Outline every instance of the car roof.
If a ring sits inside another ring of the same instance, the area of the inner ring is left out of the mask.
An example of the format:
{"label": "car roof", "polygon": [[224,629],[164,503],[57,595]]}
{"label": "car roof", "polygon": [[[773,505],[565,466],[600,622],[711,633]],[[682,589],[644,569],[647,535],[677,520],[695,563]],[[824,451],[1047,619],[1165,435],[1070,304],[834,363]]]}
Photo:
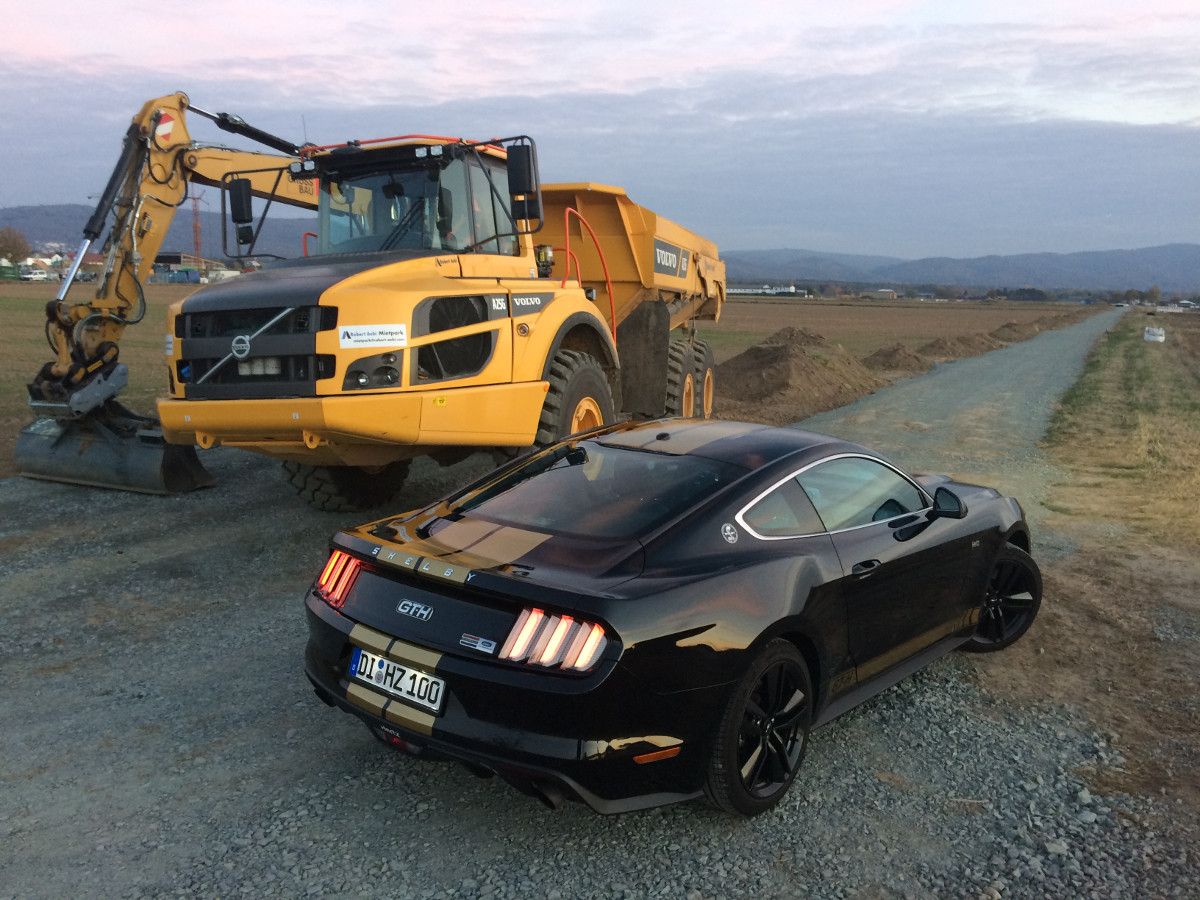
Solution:
{"label": "car roof", "polygon": [[872,452],[858,445],[829,436],[792,427],[778,427],[760,424],[730,421],[670,418],[619,424],[593,436],[603,444],[664,453],[700,456],[754,470],[777,459],[816,450],[818,454],[841,452]]}

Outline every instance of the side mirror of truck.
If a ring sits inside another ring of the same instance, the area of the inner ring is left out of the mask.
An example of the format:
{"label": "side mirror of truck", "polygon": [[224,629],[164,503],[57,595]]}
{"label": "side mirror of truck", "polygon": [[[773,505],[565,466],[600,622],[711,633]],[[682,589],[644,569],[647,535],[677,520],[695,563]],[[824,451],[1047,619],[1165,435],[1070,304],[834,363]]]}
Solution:
{"label": "side mirror of truck", "polygon": [[533,144],[511,144],[507,149],[509,189],[512,199],[512,213],[515,220],[540,220],[542,216],[539,179],[537,170],[536,153]]}

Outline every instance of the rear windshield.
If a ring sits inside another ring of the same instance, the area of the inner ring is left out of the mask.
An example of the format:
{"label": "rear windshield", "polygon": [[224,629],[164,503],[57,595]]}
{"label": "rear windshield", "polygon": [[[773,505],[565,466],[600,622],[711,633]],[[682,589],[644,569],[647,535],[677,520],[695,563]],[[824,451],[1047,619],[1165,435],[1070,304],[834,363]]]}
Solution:
{"label": "rear windshield", "polygon": [[493,522],[547,532],[599,538],[638,538],[706,499],[745,473],[741,468],[696,456],[673,455],[605,445],[587,440],[557,446],[528,459],[522,466],[474,492],[463,495],[451,503],[447,517],[453,519],[464,513]]}

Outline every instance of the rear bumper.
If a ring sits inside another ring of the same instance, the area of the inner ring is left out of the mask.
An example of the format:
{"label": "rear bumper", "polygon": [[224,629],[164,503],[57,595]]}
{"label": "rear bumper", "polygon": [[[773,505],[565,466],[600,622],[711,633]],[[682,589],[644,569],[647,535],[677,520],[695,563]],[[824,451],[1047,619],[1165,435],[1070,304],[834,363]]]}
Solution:
{"label": "rear bumper", "polygon": [[529,446],[533,441],[548,385],[539,381],[427,391],[297,398],[192,401],[173,399],[159,399],[158,410],[166,440],[178,444],[196,444],[204,448],[226,445],[273,455],[356,465],[383,464],[397,455],[387,449],[399,446]]}
{"label": "rear bumper", "polygon": [[[305,657],[305,673],[323,701],[359,718],[380,737],[398,739],[411,753],[446,758],[495,772],[522,791],[545,799],[561,795],[582,801],[601,814],[616,813],[693,799],[701,795],[707,756],[708,719],[718,699],[703,691],[661,697],[665,715],[657,728],[631,720],[624,729],[613,724],[623,710],[653,708],[629,695],[639,688],[619,668],[589,692],[564,694],[553,690],[522,689],[490,679],[493,664],[443,657],[430,672],[446,680],[447,694],[442,714],[431,716],[346,677],[355,624],[310,593],[306,603],[309,633]],[[639,762],[636,758],[677,744],[680,749],[674,757]],[[514,726],[513,721],[530,710],[542,710],[534,721]],[[687,734],[669,723],[689,723]]]}

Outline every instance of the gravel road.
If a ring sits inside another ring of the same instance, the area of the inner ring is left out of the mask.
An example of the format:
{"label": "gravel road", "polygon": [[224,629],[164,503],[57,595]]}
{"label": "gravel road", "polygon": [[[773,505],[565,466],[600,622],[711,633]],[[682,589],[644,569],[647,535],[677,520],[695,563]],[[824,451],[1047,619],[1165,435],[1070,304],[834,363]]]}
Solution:
{"label": "gravel road", "polygon": [[[221,483],[211,490],[174,498],[157,498],[11,479],[0,482],[0,717],[0,897],[226,897],[701,898],[1151,897],[1200,895],[1196,850],[1157,828],[1161,812],[1153,798],[1093,795],[1080,773],[1124,761],[1070,709],[1016,704],[978,689],[961,657],[947,659],[815,733],[802,776],[781,808],[751,821],[735,820],[697,803],[607,818],[574,804],[552,813],[494,779],[478,780],[455,765],[417,762],[385,751],[352,719],[317,702],[302,673],[303,591],[325,557],[325,540],[347,518],[306,509],[288,493],[273,461],[216,450],[203,457]],[[1087,349],[1116,316],[1114,312],[975,359],[948,364],[805,425],[876,445],[915,469],[991,473],[1036,511],[1051,471],[1036,448],[1050,405],[1076,377]],[[416,467],[409,501],[419,504],[487,465],[478,456],[450,470]],[[1039,553],[1069,553],[1067,539],[1034,531]]]}

